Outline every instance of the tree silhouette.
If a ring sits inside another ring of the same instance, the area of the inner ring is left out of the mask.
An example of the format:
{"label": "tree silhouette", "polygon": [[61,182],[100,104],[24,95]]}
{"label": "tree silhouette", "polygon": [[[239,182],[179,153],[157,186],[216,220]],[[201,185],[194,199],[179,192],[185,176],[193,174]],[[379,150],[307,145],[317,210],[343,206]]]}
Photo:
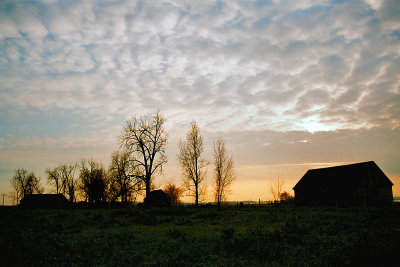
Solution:
{"label": "tree silhouette", "polygon": [[214,179],[215,199],[219,207],[221,202],[225,200],[227,195],[229,193],[230,187],[235,179],[235,176],[233,168],[233,161],[232,156],[229,157],[226,150],[225,144],[222,138],[218,138],[214,143],[213,147],[214,161]]}
{"label": "tree silhouette", "polygon": [[16,196],[17,204],[24,196],[32,194],[39,194],[43,193],[44,189],[40,184],[40,178],[36,176],[33,172],[29,172],[22,168],[21,169],[17,169],[15,170],[15,174],[12,178],[10,182],[13,189],[14,189]]}
{"label": "tree silhouette", "polygon": [[121,202],[125,203],[131,200],[135,201],[138,194],[142,188],[143,182],[138,176],[139,171],[133,163],[132,159],[130,157],[129,153],[125,152],[116,151],[112,155],[111,163],[108,171],[109,183],[108,193],[108,197],[111,202],[115,202],[120,197]]}
{"label": "tree silhouette", "polygon": [[195,200],[195,205],[198,206],[199,202],[199,197],[202,193],[202,188],[200,188],[201,183],[204,181],[206,173],[205,167],[208,165],[208,161],[202,158],[203,148],[203,140],[196,122],[193,121],[187,134],[186,138],[186,142],[180,141],[179,146],[179,152],[177,156],[179,162],[183,172],[184,178],[184,183],[188,190],[194,194]]}
{"label": "tree silhouette", "polygon": [[105,201],[106,180],[106,176],[105,171],[103,166],[93,160],[89,160],[87,161],[83,159],[80,165],[80,186],[82,191],[85,198],[89,203],[89,204],[94,205],[99,204]]}
{"label": "tree silhouette", "polygon": [[169,183],[164,187],[163,191],[171,198],[171,205],[176,207],[177,206],[181,203],[180,199],[182,196],[185,190],[171,183]]}
{"label": "tree silhouette", "polygon": [[281,201],[289,201],[293,199],[294,197],[291,195],[286,191],[285,191],[283,192],[279,195],[280,202]]}
{"label": "tree silhouette", "polygon": [[61,193],[68,197],[69,200],[72,204],[76,198],[77,177],[76,179],[75,174],[77,168],[77,164],[63,164],[53,169],[48,168],[44,171],[48,174],[47,175],[48,182],[54,185],[56,190],[57,194]]}
{"label": "tree silhouette", "polygon": [[124,147],[126,152],[131,156],[131,160],[130,160],[137,170],[136,177],[142,180],[145,186],[146,197],[150,194],[153,176],[157,171],[162,172],[162,167],[167,161],[165,151],[167,143],[167,135],[164,128],[165,119],[163,115],[158,111],[151,117],[134,117],[125,124],[123,134],[120,138],[120,144]]}
{"label": "tree silhouette", "polygon": [[47,177],[48,183],[53,184],[56,190],[56,194],[60,194],[62,191],[62,181],[60,173],[58,168],[57,167],[53,169],[48,168],[44,171],[47,175]]}
{"label": "tree silhouette", "polygon": [[63,164],[58,167],[58,168],[61,175],[62,183],[62,188],[63,194],[68,196],[68,198],[71,203],[75,202],[76,197],[75,195],[78,182],[77,178],[75,177],[75,173],[77,168],[77,164]]}
{"label": "tree silhouette", "polygon": [[281,181],[279,177],[278,176],[276,183],[271,183],[269,188],[272,195],[273,195],[274,201],[279,201],[279,200],[282,190],[284,183],[284,181]]}

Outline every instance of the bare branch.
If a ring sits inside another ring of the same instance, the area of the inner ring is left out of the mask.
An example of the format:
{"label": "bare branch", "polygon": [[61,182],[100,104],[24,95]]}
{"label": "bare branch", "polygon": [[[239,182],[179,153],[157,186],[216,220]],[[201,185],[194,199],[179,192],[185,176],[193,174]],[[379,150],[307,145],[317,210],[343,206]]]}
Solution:
{"label": "bare branch", "polygon": [[278,178],[276,183],[271,183],[269,188],[272,195],[273,195],[274,201],[278,201],[282,192],[283,184],[284,186],[284,181],[281,181],[279,177]]}
{"label": "bare branch", "polygon": [[226,196],[230,193],[230,187],[235,179],[236,178],[235,174],[233,170],[233,161],[232,156],[228,157],[226,150],[224,141],[220,138],[215,141],[213,146],[214,162],[214,189],[215,194],[214,194],[217,205],[220,205],[222,201],[226,200]]}
{"label": "bare branch", "polygon": [[[202,156],[203,150],[203,139],[199,131],[197,124],[193,121],[191,124],[190,129],[186,137],[186,142],[179,142],[179,152],[177,156],[179,162],[182,170],[184,179],[184,183],[189,191],[193,191],[195,199],[195,204],[198,205],[199,201],[199,197],[203,193],[200,189],[200,185],[204,180],[206,175],[206,171],[204,168],[208,165],[208,161],[200,157]],[[192,190],[192,186],[194,187]]]}
{"label": "bare branch", "polygon": [[144,181],[146,190],[146,197],[150,192],[153,177],[156,172],[162,172],[162,167],[167,161],[165,150],[167,143],[167,135],[164,128],[165,119],[158,110],[152,117],[134,117],[125,123],[123,135],[120,138],[120,144],[129,155],[133,158],[132,161],[136,169],[138,169],[136,177]]}

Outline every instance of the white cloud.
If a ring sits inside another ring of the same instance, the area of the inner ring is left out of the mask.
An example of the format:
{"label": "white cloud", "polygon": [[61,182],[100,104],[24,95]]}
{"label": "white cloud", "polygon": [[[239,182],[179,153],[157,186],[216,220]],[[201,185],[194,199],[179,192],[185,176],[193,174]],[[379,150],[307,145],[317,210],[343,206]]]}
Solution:
{"label": "white cloud", "polygon": [[[304,121],[313,121],[324,129],[331,129],[334,120],[339,128],[357,128],[369,125],[397,127],[398,105],[386,99],[397,99],[399,94],[398,61],[400,50],[400,41],[393,31],[399,20],[390,12],[391,2],[372,1],[335,3],[327,1],[277,1],[259,7],[252,2],[180,1],[148,1],[141,3],[122,2],[109,4],[87,1],[78,3],[50,2],[43,6],[18,4],[0,20],[0,43],[2,51],[0,58],[2,104],[18,108],[31,107],[46,110],[56,107],[89,110],[93,116],[100,118],[112,113],[119,113],[125,116],[161,108],[169,114],[178,110],[182,117],[194,116],[211,125],[233,129],[238,126],[253,129],[275,127],[279,121],[282,130],[305,129]],[[381,115],[373,111],[383,104],[388,106]],[[314,95],[316,88],[323,88],[323,97]],[[373,95],[381,95],[388,98],[370,100]],[[222,112],[211,119],[210,112]]]}

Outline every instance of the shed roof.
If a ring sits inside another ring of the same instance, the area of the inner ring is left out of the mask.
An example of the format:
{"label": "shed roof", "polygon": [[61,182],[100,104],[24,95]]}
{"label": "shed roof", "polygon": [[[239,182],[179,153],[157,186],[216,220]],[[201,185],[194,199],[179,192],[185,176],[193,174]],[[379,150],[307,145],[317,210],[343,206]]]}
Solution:
{"label": "shed roof", "polygon": [[323,186],[327,187],[342,186],[348,185],[347,186],[358,184],[362,182],[367,177],[374,177],[373,181],[376,186],[393,186],[393,184],[390,180],[376,164],[374,161],[369,161],[358,163],[331,167],[315,169],[308,170],[306,173],[293,188],[295,190],[304,187],[319,187]]}

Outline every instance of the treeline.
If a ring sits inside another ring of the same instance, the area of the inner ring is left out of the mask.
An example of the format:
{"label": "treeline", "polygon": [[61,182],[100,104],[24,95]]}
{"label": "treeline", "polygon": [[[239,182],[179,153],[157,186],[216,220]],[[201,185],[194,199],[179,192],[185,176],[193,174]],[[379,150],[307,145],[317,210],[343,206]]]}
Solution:
{"label": "treeline", "polygon": [[[52,169],[46,169],[47,182],[55,193],[64,195],[72,203],[81,200],[93,205],[121,202],[121,203],[136,202],[139,195],[144,193],[145,200],[154,188],[154,176],[162,173],[162,168],[168,161],[165,153],[167,145],[168,136],[165,130],[165,117],[158,111],[151,116],[133,117],[123,127],[123,134],[119,137],[120,149],[112,154],[110,166],[106,168],[100,163],[92,159],[83,159],[73,164],[62,164]],[[162,190],[170,196],[172,205],[177,205],[185,192],[193,198],[196,206],[206,194],[207,189],[205,181],[207,168],[211,162],[203,157],[204,146],[202,137],[196,122],[192,122],[190,126],[185,140],[179,142],[179,150],[177,157],[182,170],[183,186],[178,186],[169,182]],[[222,138],[217,138],[213,144],[213,192],[214,198],[218,205],[222,203],[230,192],[230,187],[235,179],[232,156],[229,156],[224,142]],[[12,191],[11,195],[19,202],[25,195],[43,193],[44,189],[40,182],[40,178],[33,173],[23,169],[17,169],[11,180]]]}

